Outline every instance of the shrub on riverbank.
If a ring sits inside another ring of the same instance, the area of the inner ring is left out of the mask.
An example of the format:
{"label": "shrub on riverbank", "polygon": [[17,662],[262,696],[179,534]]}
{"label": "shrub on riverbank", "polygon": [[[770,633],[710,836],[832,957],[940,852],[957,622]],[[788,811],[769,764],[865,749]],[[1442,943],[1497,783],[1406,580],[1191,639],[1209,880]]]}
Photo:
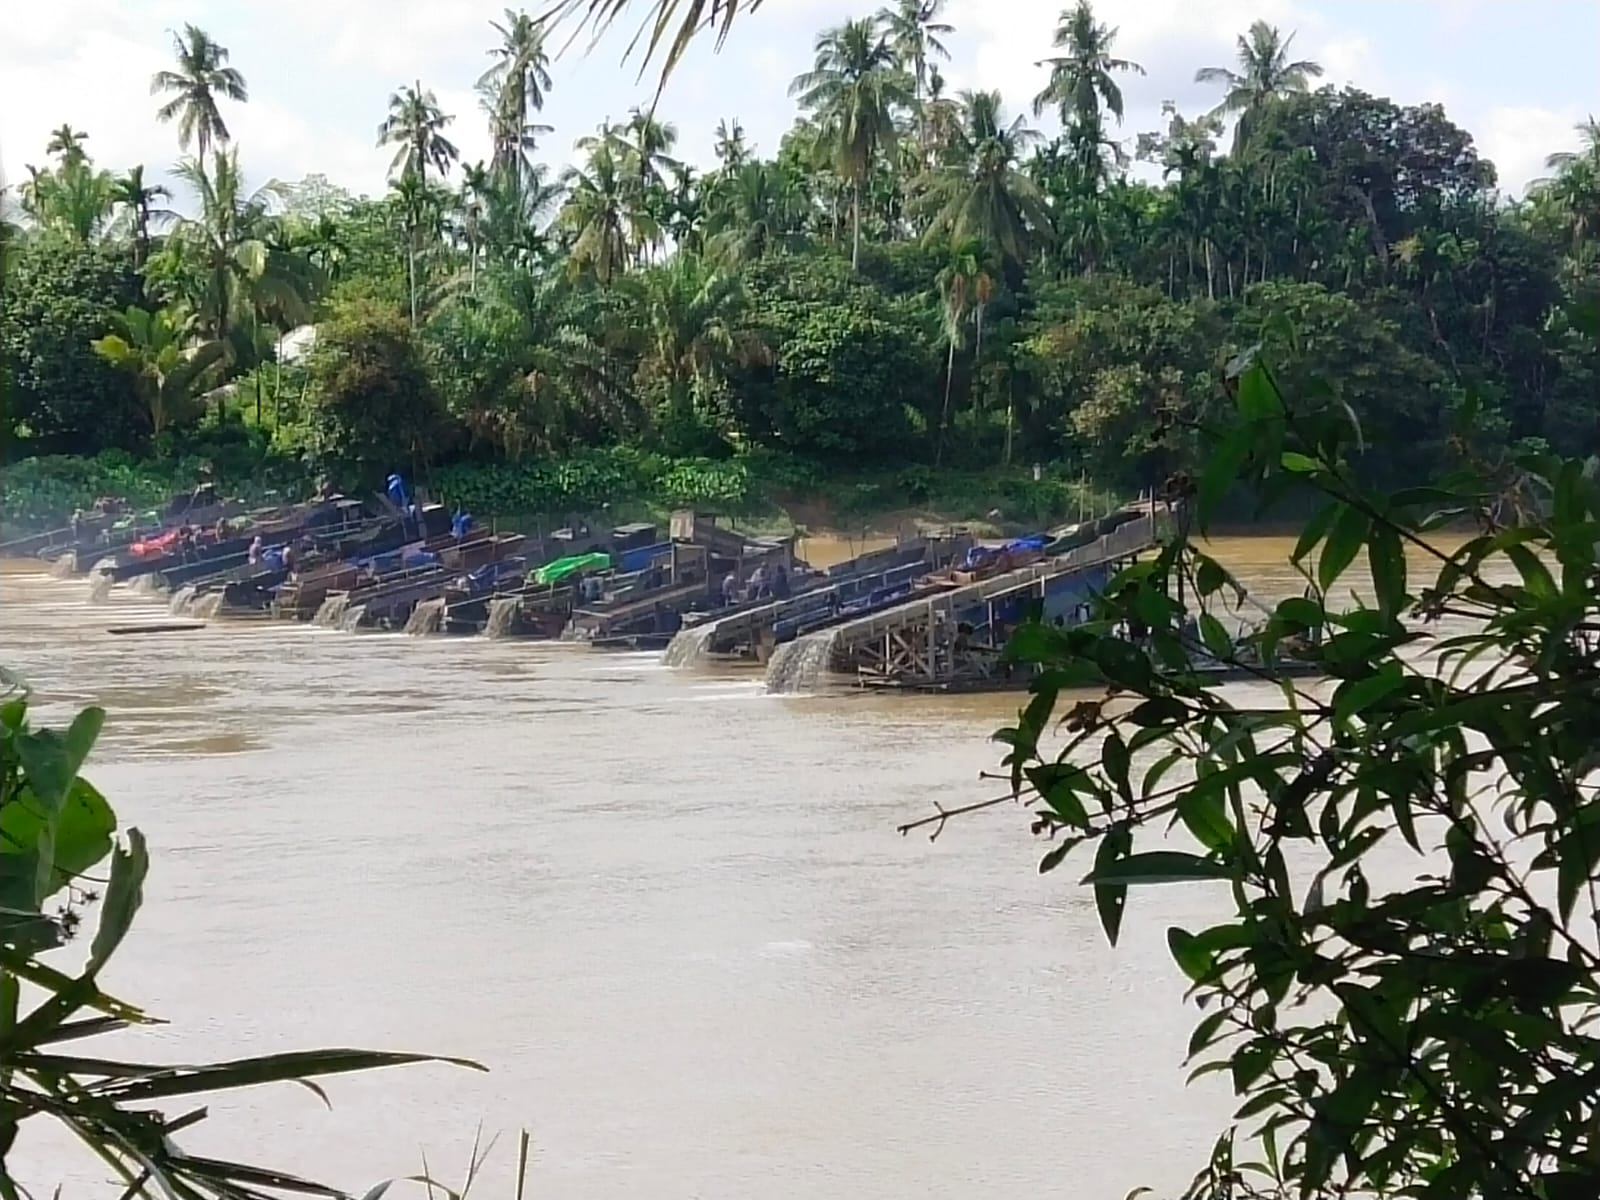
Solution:
{"label": "shrub on riverbank", "polygon": [[187,491],[203,478],[213,478],[224,492],[254,502],[275,495],[298,496],[309,490],[311,482],[302,464],[272,453],[262,433],[229,423],[184,435],[169,435],[160,440],[156,457],[139,458],[123,450],[107,450],[93,456],[52,455],[27,458],[0,468],[0,528],[6,537],[61,525],[75,508],[88,508],[99,496],[117,496],[142,509],[157,505],[176,493]]}
{"label": "shrub on riverbank", "polygon": [[762,451],[729,459],[677,458],[618,447],[581,453],[561,460],[517,465],[453,465],[434,472],[428,481],[435,496],[452,507],[460,506],[484,518],[544,516],[635,506],[659,512],[681,507],[755,520],[816,512],[822,521],[869,524],[885,514],[916,510],[953,521],[987,520],[1009,526],[1049,525],[1108,510],[1123,499],[1116,494],[1046,472],[1036,481],[1030,469],[971,471],[941,470],[921,466],[874,472],[840,472],[791,456]]}
{"label": "shrub on riverbank", "polygon": [[[682,507],[754,521],[869,524],[886,514],[914,510],[952,521],[984,521],[1014,527],[1056,524],[1111,508],[1120,496],[1047,472],[1036,481],[1029,470],[955,471],[916,466],[876,472],[842,473],[803,459],[763,451],[727,459],[675,458],[623,446],[519,464],[454,463],[419,477],[436,500],[486,518],[556,517],[606,508],[661,513]],[[315,482],[305,465],[273,454],[253,432],[239,431],[170,448],[166,457],[141,461],[120,450],[89,457],[53,456],[22,460],[0,472],[0,525],[8,537],[62,524],[74,508],[86,508],[102,495],[116,495],[148,508],[192,487],[209,472],[225,493],[253,501],[307,495]]]}

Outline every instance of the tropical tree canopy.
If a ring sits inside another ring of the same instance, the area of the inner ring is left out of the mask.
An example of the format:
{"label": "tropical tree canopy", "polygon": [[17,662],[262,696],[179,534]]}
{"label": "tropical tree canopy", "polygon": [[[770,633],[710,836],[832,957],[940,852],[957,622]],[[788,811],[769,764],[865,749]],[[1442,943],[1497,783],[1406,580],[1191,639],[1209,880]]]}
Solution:
{"label": "tropical tree canopy", "polygon": [[453,116],[442,112],[433,91],[423,89],[419,81],[392,94],[389,100],[389,114],[378,128],[378,144],[397,146],[390,168],[391,176],[412,176],[425,183],[429,167],[442,176],[459,159],[459,151],[444,135],[444,131],[454,120]]}
{"label": "tropical tree canopy", "polygon": [[206,161],[213,145],[225,145],[231,138],[218,102],[221,98],[242,102],[249,98],[245,78],[238,70],[228,65],[229,51],[196,26],[186,23],[181,34],[175,33],[171,37],[176,68],[159,71],[152,77],[151,94],[170,97],[157,111],[158,119],[165,123],[177,121],[180,148],[187,150],[193,144],[198,161]]}

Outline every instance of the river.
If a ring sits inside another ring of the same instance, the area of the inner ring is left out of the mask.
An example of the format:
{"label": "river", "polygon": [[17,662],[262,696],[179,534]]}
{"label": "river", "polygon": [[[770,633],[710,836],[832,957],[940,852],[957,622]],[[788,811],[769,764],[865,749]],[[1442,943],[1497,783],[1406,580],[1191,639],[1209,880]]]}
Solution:
{"label": "river", "polygon": [[[153,847],[146,906],[105,985],[171,1023],[104,1040],[120,1056],[192,1061],[343,1044],[475,1057],[489,1074],[431,1065],[329,1081],[333,1111],[293,1086],[217,1098],[190,1149],[240,1155],[356,1190],[421,1167],[458,1186],[476,1130],[503,1136],[479,1188],[508,1197],[518,1128],[533,1135],[530,1194],[545,1197],[850,1198],[1012,1196],[1118,1197],[1140,1184],[1176,1189],[1200,1164],[1230,1105],[1221,1090],[1183,1086],[1182,1054],[1195,1017],[1164,947],[1168,924],[1203,922],[1219,900],[1201,887],[1165,887],[1134,896],[1119,949],[1108,949],[1076,871],[1039,877],[1025,813],[1005,807],[952,825],[937,842],[895,834],[896,823],[994,793],[978,776],[1000,760],[989,734],[1016,712],[1016,698],[768,697],[752,672],[672,673],[652,655],[615,655],[560,645],[346,633],[258,622],[215,622],[199,633],[108,637],[116,618],[150,618],[160,602],[117,592],[90,605],[87,586],[9,567],[0,580],[0,660],[29,676],[47,719],[97,701],[110,715],[89,775]],[[17,1173],[39,1195],[100,1193],[104,1172],[63,1141],[25,1133]],[[1288,542],[1254,538],[1222,549],[1273,591]]]}

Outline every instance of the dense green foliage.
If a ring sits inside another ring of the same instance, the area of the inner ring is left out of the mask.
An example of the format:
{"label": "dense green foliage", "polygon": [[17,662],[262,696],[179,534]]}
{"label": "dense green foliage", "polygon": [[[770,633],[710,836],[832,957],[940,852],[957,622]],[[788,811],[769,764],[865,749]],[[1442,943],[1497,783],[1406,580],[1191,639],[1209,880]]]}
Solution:
{"label": "dense green foliage", "polygon": [[[399,467],[427,477],[473,466],[532,481],[586,449],[623,446],[697,461],[776,454],[812,464],[819,482],[921,466],[984,472],[1042,464],[1055,475],[1128,491],[1198,466],[1193,442],[1174,432],[1216,403],[1215,371],[1243,349],[1296,330],[1285,382],[1325,381],[1321,402],[1353,412],[1363,431],[1362,477],[1382,481],[1443,463],[1455,412],[1475,403],[1479,441],[1586,453],[1596,448],[1596,351],[1560,315],[1600,296],[1600,138],[1591,124],[1576,152],[1551,156],[1551,178],[1517,201],[1498,193],[1494,169],[1438,105],[1406,106],[1353,89],[1313,88],[1321,69],[1291,55],[1290,35],[1258,21],[1239,41],[1238,62],[1198,72],[1220,87],[1215,113],[1168,116],[1167,128],[1125,134],[1121,86],[1142,68],[1117,55],[1117,34],[1084,2],[1062,14],[1032,118],[1060,124],[1048,135],[992,92],[949,93],[937,65],[954,36],[937,2],[905,1],[818,35],[815,66],[792,83],[798,119],[777,147],[751,147],[737,121],[719,128],[715,169],[686,166],[665,112],[639,110],[578,140],[581,161],[558,176],[541,161],[539,110],[552,85],[542,25],[522,12],[494,24],[491,65],[479,81],[494,147],[490,162],[462,164],[437,93],[414,81],[392,95],[379,137],[395,152],[390,193],[357,200],[320,178],[250,189],[225,114],[248,93],[226,50],[192,27],[175,36],[176,69],[156,81],[189,157],[171,181],[189,215],[175,218],[139,168],[119,178],[93,164],[82,133],[63,126],[18,194],[26,225],[10,232],[16,280],[0,301],[0,363],[18,382],[6,415],[14,455],[122,449],[146,457],[156,426],[203,426],[228,411],[265,430],[277,460],[366,479]],[[328,345],[308,356],[283,354],[283,334],[312,321]],[[602,21],[626,4],[575,5]],[[488,497],[550,494],[535,482]]]}
{"label": "dense green foliage", "polygon": [[[1413,1197],[1423,1200],[1549,1200],[1594,1195],[1600,957],[1596,955],[1597,776],[1600,482],[1590,461],[1532,453],[1472,459],[1431,486],[1375,491],[1353,469],[1360,437],[1346,412],[1280,388],[1264,367],[1250,363],[1233,378],[1231,411],[1212,414],[1207,471],[1180,495],[1193,519],[1160,555],[1122,571],[1081,628],[1023,625],[1008,652],[1039,674],[1018,724],[1001,732],[1014,793],[1035,808],[1035,831],[1054,842],[1039,867],[1048,872],[1081,855],[1107,937],[1116,942],[1132,888],[1190,882],[1215,888],[1216,924],[1168,930],[1168,944],[1202,1011],[1189,1045],[1196,1075],[1228,1076],[1240,1105],[1189,1195],[1196,1198]],[[1228,630],[1248,608],[1243,586],[1200,547],[1222,496],[1241,483],[1269,500],[1307,491],[1322,504],[1291,556],[1306,590],[1258,610],[1243,641]],[[1208,669],[1221,662],[1256,686],[1223,690]],[[1435,539],[1462,523],[1472,531],[1457,549]]]}
{"label": "dense green foliage", "polygon": [[[10,1166],[11,1153],[23,1124],[56,1121],[127,1186],[123,1194],[260,1200],[294,1194],[338,1197],[341,1192],[276,1171],[192,1154],[181,1148],[208,1109],[189,1104],[196,1097],[271,1082],[292,1081],[319,1092],[314,1077],[423,1061],[425,1056],[346,1050],[294,1052],[214,1064],[151,1065],[101,1057],[87,1041],[152,1020],[139,1009],[101,990],[100,975],[121,946],[141,906],[149,862],[145,841],[135,828],[118,838],[116,815],[108,801],[80,772],[101,731],[106,714],[96,707],[83,710],[66,729],[38,729],[29,723],[29,694],[14,676],[0,668],[0,1087],[0,1194],[11,1197],[41,1194],[57,1180],[19,1180]],[[65,972],[59,954],[96,906],[99,919],[77,974]]]}
{"label": "dense green foliage", "polygon": [[138,297],[137,279],[129,261],[113,247],[83,247],[44,232],[23,242],[8,255],[6,286],[0,293],[0,358],[4,358],[10,389],[6,413],[11,435],[24,434],[45,449],[91,453],[104,447],[133,444],[140,431],[141,407],[132,381],[94,351],[92,341],[115,332],[120,313]]}

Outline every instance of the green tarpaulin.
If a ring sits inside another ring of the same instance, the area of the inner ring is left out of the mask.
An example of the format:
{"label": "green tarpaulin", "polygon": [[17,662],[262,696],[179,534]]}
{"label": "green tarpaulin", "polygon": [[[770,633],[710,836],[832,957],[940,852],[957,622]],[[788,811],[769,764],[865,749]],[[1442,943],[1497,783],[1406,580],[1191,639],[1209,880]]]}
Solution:
{"label": "green tarpaulin", "polygon": [[538,584],[548,584],[557,582],[579,571],[608,569],[611,564],[610,555],[603,553],[589,553],[561,558],[530,573],[532,580]]}

